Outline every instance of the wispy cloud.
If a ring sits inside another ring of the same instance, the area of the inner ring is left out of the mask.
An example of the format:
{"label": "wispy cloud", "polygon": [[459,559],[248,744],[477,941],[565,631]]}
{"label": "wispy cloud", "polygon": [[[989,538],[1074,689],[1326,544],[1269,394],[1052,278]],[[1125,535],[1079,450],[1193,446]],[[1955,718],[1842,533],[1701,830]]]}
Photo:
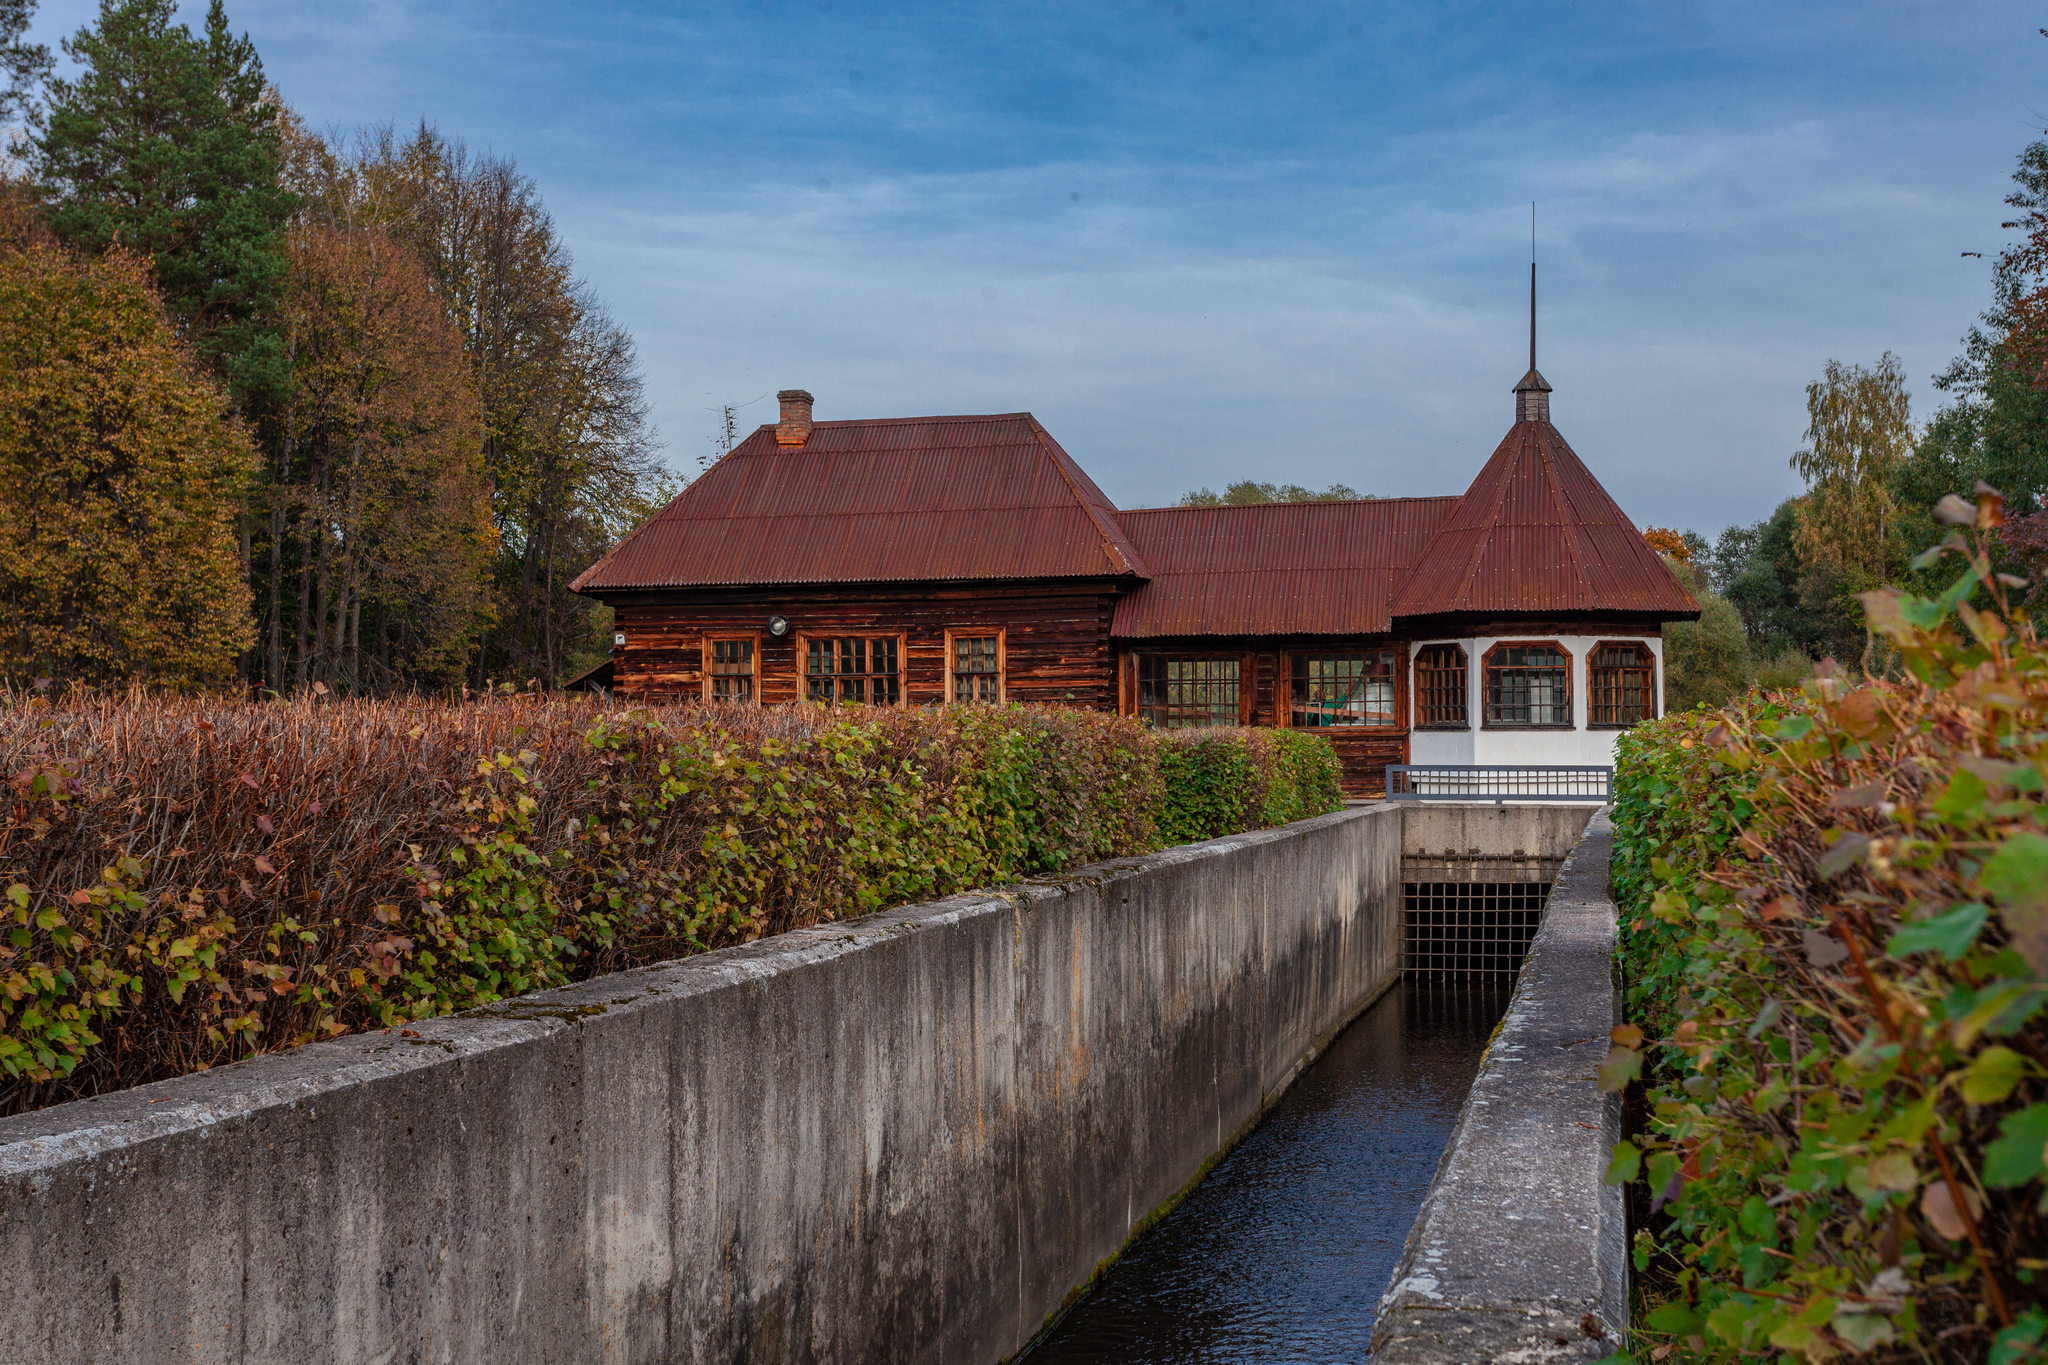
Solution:
{"label": "wispy cloud", "polygon": [[[1957,252],[1995,249],[2005,178],[2040,105],[2036,21],[2024,5],[1429,5],[1327,0],[1271,8],[1224,0],[883,6],[873,0],[697,5],[243,0],[230,16],[253,31],[273,77],[316,124],[424,119],[519,160],[540,182],[586,274],[638,336],[672,459],[692,464],[714,424],[709,408],[793,383],[813,389],[824,415],[1032,409],[1129,506],[1247,474],[1406,494],[1460,489],[1505,429],[1524,357],[1528,201],[1540,199],[1543,358],[1561,427],[1639,520],[1714,528],[1760,517],[1797,486],[1785,465],[1803,426],[1803,387],[1825,360],[1899,351],[1916,377],[1940,368],[1987,293],[1984,265]],[[44,30],[83,23],[85,0],[47,4]]]}

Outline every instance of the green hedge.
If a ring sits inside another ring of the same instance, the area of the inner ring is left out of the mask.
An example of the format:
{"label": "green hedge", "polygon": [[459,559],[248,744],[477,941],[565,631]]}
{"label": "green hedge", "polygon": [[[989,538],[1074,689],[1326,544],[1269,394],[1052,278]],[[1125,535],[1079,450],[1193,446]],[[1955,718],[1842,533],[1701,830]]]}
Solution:
{"label": "green hedge", "polygon": [[359,1029],[392,1026],[579,979],[894,906],[1336,809],[1336,759],[1322,739],[1249,730],[1155,735],[1132,720],[1069,708],[1010,707],[931,710],[711,707],[611,713],[594,703],[505,697],[470,707],[347,701],[225,705],[187,698],[128,697],[54,706],[30,697],[0,708],[0,747],[8,772],[0,857],[10,936],[0,948],[0,1113],[113,1089]]}
{"label": "green hedge", "polygon": [[2048,651],[1991,575],[1981,535],[1999,516],[1994,494],[1977,508],[1980,538],[1949,542],[1968,567],[1945,597],[1927,602],[1890,591],[1865,596],[1869,619],[1898,646],[1910,677],[1852,682],[1837,669],[1795,694],[1757,696],[1633,729],[1617,745],[1614,881],[1628,1016],[1601,1071],[1605,1086],[1637,1088],[1634,1131],[1615,1151],[1609,1179],[1636,1189],[1635,1264],[1643,1279],[1636,1352],[1664,1362],[1777,1358],[2011,1362],[2040,1356],[2048,1323],[2048,1163],[2048,732]]}
{"label": "green hedge", "polygon": [[1247,829],[1275,826],[1342,808],[1339,760],[1327,738],[1288,730],[1226,728],[1156,732],[1153,741],[1165,789],[1156,814],[1161,842],[1168,845],[1191,842]]}

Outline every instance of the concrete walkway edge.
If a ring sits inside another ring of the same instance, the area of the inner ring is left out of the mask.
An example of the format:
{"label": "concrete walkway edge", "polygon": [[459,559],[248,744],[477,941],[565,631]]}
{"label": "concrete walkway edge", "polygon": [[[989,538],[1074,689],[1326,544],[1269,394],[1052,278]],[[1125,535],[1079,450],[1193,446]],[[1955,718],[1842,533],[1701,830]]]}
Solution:
{"label": "concrete walkway edge", "polygon": [[1617,916],[1608,891],[1612,828],[1605,808],[1593,817],[1560,873],[1506,1014],[1490,1045],[1376,1317],[1372,1360],[1380,1365],[1444,1365],[1449,1362],[1512,1362],[1516,1365],[1602,1359],[1625,1341],[1628,1310],[1626,1213],[1621,1190],[1602,1183],[1612,1146],[1621,1138],[1621,1097],[1600,1092],[1595,1075],[1621,1013],[1612,969]]}

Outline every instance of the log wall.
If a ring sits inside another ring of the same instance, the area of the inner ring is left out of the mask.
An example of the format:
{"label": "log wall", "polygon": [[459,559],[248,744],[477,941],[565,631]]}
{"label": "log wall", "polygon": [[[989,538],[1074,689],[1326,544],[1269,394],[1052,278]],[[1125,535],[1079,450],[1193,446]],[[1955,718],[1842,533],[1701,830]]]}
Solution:
{"label": "log wall", "polygon": [[[758,699],[766,705],[803,699],[800,642],[812,637],[899,637],[905,705],[928,705],[947,701],[946,633],[1001,632],[1004,639],[1004,699],[1116,709],[1117,695],[1109,641],[1110,617],[1118,591],[1112,582],[1077,581],[1071,584],[855,585],[777,589],[700,590],[686,593],[621,595],[611,601],[626,644],[615,652],[615,685],[621,693],[651,701],[693,700],[706,696],[706,638],[749,637],[756,643]],[[789,619],[792,630],[780,639],[770,634],[765,623],[776,614]]]}

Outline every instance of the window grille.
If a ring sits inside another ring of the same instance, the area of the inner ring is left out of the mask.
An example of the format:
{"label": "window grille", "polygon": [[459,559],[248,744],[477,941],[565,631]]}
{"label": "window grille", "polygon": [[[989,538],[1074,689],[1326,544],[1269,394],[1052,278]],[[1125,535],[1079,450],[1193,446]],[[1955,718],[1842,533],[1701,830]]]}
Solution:
{"label": "window grille", "polygon": [[1601,644],[1593,653],[1590,666],[1590,723],[1597,725],[1628,726],[1655,717],[1654,662],[1648,649],[1641,644]]}
{"label": "window grille", "polygon": [[1349,726],[1395,726],[1398,721],[1396,702],[1396,654],[1390,650],[1365,654],[1329,657],[1298,655],[1292,657],[1291,724],[1296,727]]}
{"label": "window grille", "polygon": [[1177,728],[1239,724],[1239,660],[1235,658],[1181,658],[1142,654],[1138,661],[1138,713],[1142,723],[1159,728]]}
{"label": "window grille", "polygon": [[710,666],[711,698],[715,701],[748,702],[754,700],[754,641],[746,639],[712,640],[712,657]]}
{"label": "window grille", "polygon": [[864,638],[808,639],[806,657],[807,699],[820,702],[847,702],[886,705],[899,705],[901,694],[898,641],[894,637]]}
{"label": "window grille", "polygon": [[953,701],[964,703],[998,703],[1001,699],[1001,666],[1000,637],[994,635],[953,637]]}
{"label": "window grille", "polygon": [[1419,726],[1452,726],[1469,729],[1466,655],[1463,649],[1455,645],[1437,645],[1419,651],[1416,662],[1416,715]]}
{"label": "window grille", "polygon": [[1569,656],[1554,646],[1542,644],[1496,646],[1486,657],[1487,723],[1510,725],[1570,725]]}

